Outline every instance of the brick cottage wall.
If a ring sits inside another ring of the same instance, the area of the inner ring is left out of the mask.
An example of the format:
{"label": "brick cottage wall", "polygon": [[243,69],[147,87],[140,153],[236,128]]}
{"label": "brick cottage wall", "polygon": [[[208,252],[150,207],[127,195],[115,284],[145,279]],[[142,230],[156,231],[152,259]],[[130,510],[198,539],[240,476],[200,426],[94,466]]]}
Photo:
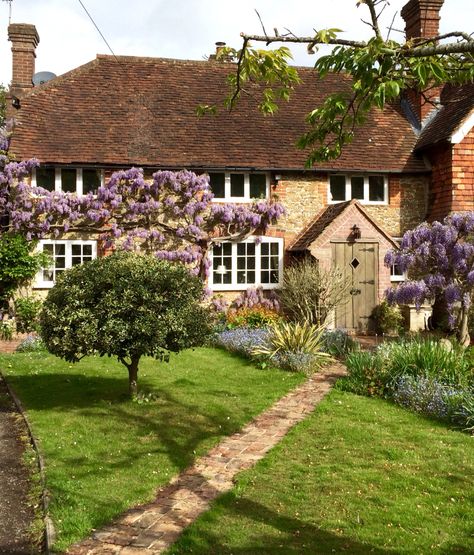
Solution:
{"label": "brick cottage wall", "polygon": [[432,186],[429,197],[429,206],[428,217],[429,221],[441,220],[451,212],[474,211],[474,130],[471,130],[461,142],[457,144],[444,143],[430,149],[427,154],[432,166]]}

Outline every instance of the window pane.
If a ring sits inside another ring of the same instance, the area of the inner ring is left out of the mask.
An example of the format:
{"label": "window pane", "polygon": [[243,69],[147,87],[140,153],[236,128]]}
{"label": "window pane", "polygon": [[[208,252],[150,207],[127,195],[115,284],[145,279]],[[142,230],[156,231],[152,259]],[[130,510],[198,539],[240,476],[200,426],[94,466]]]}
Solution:
{"label": "window pane", "polygon": [[82,249],[83,251],[83,255],[86,256],[92,256],[92,245],[83,245]]}
{"label": "window pane", "polygon": [[90,193],[88,192],[96,193],[101,184],[101,174],[100,170],[96,169],[83,169],[82,173],[83,175],[83,194]]}
{"label": "window pane", "polygon": [[262,243],[261,246],[261,254],[264,255],[268,255],[269,253],[269,243]]}
{"label": "window pane", "polygon": [[384,180],[383,176],[369,176],[369,201],[378,201],[382,202],[385,201],[384,194]]}
{"label": "window pane", "polygon": [[232,247],[231,243],[227,243],[223,244],[223,254],[226,256],[231,256],[232,252]]}
{"label": "window pane", "polygon": [[273,242],[271,243],[270,244],[271,251],[271,255],[275,255],[278,256],[279,252],[279,245],[277,242]]}
{"label": "window pane", "polygon": [[250,174],[249,178],[250,184],[250,198],[266,198],[266,174]]}
{"label": "window pane", "polygon": [[364,177],[360,176],[352,176],[351,179],[351,198],[354,199],[358,199],[363,200],[364,198]]}
{"label": "window pane", "polygon": [[63,192],[67,192],[74,193],[76,192],[76,173],[77,173],[75,169],[61,169],[61,187]]}
{"label": "window pane", "polygon": [[244,197],[244,174],[230,174],[231,186],[231,197]]}
{"label": "window pane", "polygon": [[72,266],[79,265],[83,262],[82,257],[78,256],[73,256],[72,259]]}
{"label": "window pane", "polygon": [[43,247],[43,252],[50,256],[53,256],[54,250],[54,245],[52,244],[44,244]]}
{"label": "window pane", "polygon": [[71,247],[71,252],[73,256],[80,256],[81,254],[81,245],[75,244],[74,243]]}
{"label": "window pane", "polygon": [[64,243],[54,244],[54,251],[56,256],[64,256],[65,254],[65,245]]}
{"label": "window pane", "polygon": [[246,251],[246,244],[244,243],[241,243],[237,244],[237,255],[240,256],[245,255]]}
{"label": "window pane", "polygon": [[330,178],[330,190],[331,200],[336,201],[342,201],[346,200],[346,196],[345,185],[346,183],[345,176],[337,175],[331,175]]}
{"label": "window pane", "polygon": [[210,186],[215,198],[225,198],[225,173],[209,173],[210,182]]}
{"label": "window pane", "polygon": [[36,169],[36,182],[38,187],[41,187],[49,191],[53,191],[55,188],[55,168],[44,168],[40,167]]}
{"label": "window pane", "polygon": [[63,256],[59,256],[55,257],[55,268],[58,269],[64,269],[65,267],[65,257]]}

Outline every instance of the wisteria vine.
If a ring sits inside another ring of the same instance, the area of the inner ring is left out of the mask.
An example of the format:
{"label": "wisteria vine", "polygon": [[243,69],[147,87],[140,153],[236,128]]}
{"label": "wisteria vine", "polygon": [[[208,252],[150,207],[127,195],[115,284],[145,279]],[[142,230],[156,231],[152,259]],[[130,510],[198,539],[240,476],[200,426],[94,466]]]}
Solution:
{"label": "wisteria vine", "polygon": [[252,234],[264,234],[270,224],[275,223],[286,211],[276,198],[246,204],[214,203],[208,175],[197,175],[190,171],[157,171],[150,180],[145,179],[142,168],[134,168],[115,172],[107,182],[97,190],[96,194],[91,193],[81,196],[34,187],[30,184],[29,177],[33,169],[39,166],[39,161],[35,159],[19,162],[11,161],[8,155],[9,130],[2,128],[0,134],[0,227],[2,232],[11,231],[22,234],[30,241],[48,236],[58,238],[67,233],[80,232],[94,234],[102,241],[105,248],[113,247],[128,250],[140,250],[170,261],[180,261],[191,266],[194,272],[206,276],[209,269],[208,251],[215,242],[242,240]]}
{"label": "wisteria vine", "polygon": [[397,265],[401,271],[406,272],[409,279],[396,287],[387,290],[386,295],[389,303],[407,304],[413,303],[418,307],[427,300],[434,300],[437,296],[444,297],[451,325],[457,328],[459,338],[464,344],[469,341],[467,322],[469,309],[472,303],[474,288],[474,212],[451,214],[443,222],[423,223],[413,230],[406,232],[401,242],[400,249],[387,252],[384,263],[388,266]]}

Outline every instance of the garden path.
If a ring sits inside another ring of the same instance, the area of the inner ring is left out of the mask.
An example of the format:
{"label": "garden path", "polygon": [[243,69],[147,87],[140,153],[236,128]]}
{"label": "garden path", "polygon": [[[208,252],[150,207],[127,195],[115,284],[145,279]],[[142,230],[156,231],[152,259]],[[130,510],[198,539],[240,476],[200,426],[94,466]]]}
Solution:
{"label": "garden path", "polygon": [[345,367],[339,363],[334,363],[311,377],[277,402],[237,433],[225,439],[204,456],[196,460],[195,464],[182,473],[168,485],[159,490],[154,502],[129,510],[114,523],[94,533],[91,538],[71,547],[67,553],[71,555],[100,555],[104,554],[129,555],[148,555],[161,553],[174,543],[183,530],[208,508],[212,500],[233,488],[233,477],[241,471],[250,468],[281,440],[294,425],[303,420],[329,391],[337,378],[345,373]]}
{"label": "garden path", "polygon": [[24,447],[19,437],[26,433],[18,419],[18,413],[8,394],[7,390],[0,375],[0,555],[30,555],[33,551],[29,530],[34,518],[34,512],[29,502],[28,496],[30,488],[29,473],[25,466],[21,463]]}

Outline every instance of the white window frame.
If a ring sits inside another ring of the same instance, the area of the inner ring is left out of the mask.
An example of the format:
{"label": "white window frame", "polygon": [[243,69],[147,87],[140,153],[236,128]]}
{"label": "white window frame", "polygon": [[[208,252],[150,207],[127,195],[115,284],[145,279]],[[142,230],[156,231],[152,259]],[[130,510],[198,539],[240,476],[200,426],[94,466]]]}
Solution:
{"label": "white window frame", "polygon": [[[406,280],[406,273],[395,273],[395,265],[390,266],[390,281],[393,283],[402,282]],[[401,237],[397,237],[393,238],[393,239],[399,246],[402,239]]]}
{"label": "white window frame", "polygon": [[[210,264],[209,286],[212,291],[230,291],[245,290],[251,287],[261,287],[264,289],[275,289],[281,286],[283,278],[284,242],[283,238],[272,237],[268,236],[263,236],[256,242],[256,237],[252,237],[240,242],[232,242],[232,271],[231,283],[221,284],[213,284],[213,254],[211,249],[210,254]],[[256,279],[255,283],[237,283],[237,245],[240,243],[255,243],[255,271]],[[261,283],[261,243],[276,243],[279,245],[278,262],[278,271],[279,279],[278,283]]]}
{"label": "white window frame", "polygon": [[[211,170],[207,170],[208,175],[214,173],[223,173],[225,176],[225,197],[215,197],[212,202],[217,202],[248,203],[253,202],[255,198],[250,197],[250,175],[257,175],[255,174],[265,175],[266,181],[265,199],[270,198],[270,174],[267,172],[251,172],[233,171]],[[231,196],[231,174],[237,174],[244,175],[244,197],[237,197]]]}
{"label": "white window frame", "polygon": [[[345,202],[352,199],[351,182],[352,177],[364,177],[364,199],[357,199],[361,204],[374,205],[388,205],[389,201],[389,197],[388,176],[380,173],[368,174],[359,174],[355,173],[347,174],[339,174],[333,173],[328,175],[327,198],[328,204],[336,204],[341,202]],[[369,201],[369,176],[381,176],[384,180],[384,201]],[[331,185],[330,180],[332,176],[341,176],[345,177],[345,200],[333,200],[331,194]]]}
{"label": "white window frame", "polygon": [[[66,167],[54,167],[55,173],[55,192],[62,192],[61,169],[71,169],[76,171],[76,190],[75,194],[78,196],[83,196],[83,169],[99,169],[97,168]],[[32,173],[32,178],[31,183],[33,187],[37,187],[36,174],[36,167]],[[104,186],[104,170],[99,168],[100,176],[100,186]],[[52,167],[50,166],[44,166],[47,167]]]}
{"label": "white window frame", "polygon": [[[92,259],[97,258],[97,241],[87,240],[40,240],[37,247],[37,252],[43,252],[43,246],[49,244],[65,244],[65,269],[68,269],[72,267],[72,245],[79,245],[84,246],[88,245],[92,246]],[[33,288],[40,288],[42,289],[54,287],[54,281],[50,280],[43,280],[43,270],[48,268],[41,268],[37,273],[33,284]]]}

